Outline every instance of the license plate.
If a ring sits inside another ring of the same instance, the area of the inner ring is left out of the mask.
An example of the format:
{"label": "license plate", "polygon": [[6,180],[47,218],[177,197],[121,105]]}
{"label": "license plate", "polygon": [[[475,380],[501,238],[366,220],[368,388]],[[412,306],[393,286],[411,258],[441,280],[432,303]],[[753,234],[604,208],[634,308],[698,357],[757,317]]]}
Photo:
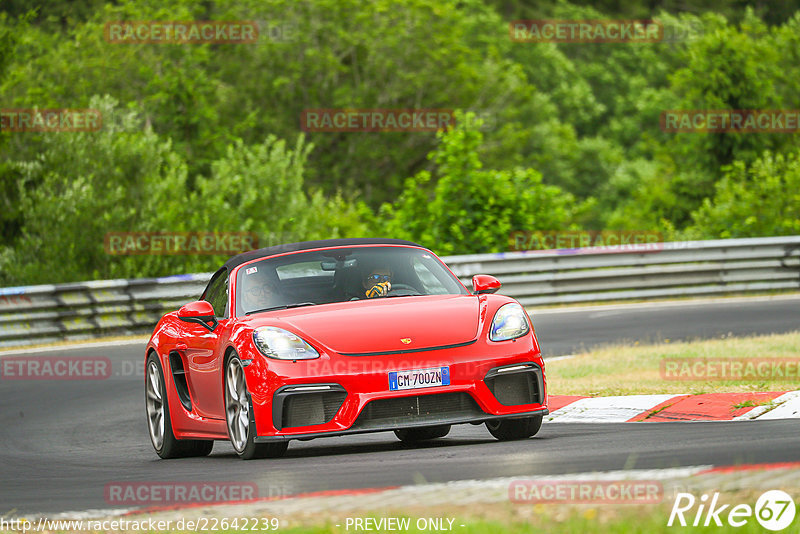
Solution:
{"label": "license plate", "polygon": [[392,391],[421,388],[450,385],[450,378],[449,367],[443,367],[392,372],[389,373],[389,389]]}

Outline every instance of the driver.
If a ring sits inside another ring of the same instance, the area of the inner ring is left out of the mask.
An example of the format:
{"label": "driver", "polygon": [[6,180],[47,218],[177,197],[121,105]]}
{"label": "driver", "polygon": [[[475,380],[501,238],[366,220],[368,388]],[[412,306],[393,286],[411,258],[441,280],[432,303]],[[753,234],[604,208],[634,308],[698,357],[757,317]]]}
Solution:
{"label": "driver", "polygon": [[378,267],[371,270],[362,280],[362,285],[365,290],[365,296],[368,298],[385,297],[391,289],[392,272],[390,268]]}

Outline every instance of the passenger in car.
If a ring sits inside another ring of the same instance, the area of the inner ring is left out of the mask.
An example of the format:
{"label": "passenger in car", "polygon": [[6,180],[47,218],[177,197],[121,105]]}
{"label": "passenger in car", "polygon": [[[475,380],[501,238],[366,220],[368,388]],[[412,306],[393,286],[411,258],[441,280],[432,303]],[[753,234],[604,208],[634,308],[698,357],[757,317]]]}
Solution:
{"label": "passenger in car", "polygon": [[258,309],[263,309],[284,304],[283,299],[275,283],[274,282],[263,279],[257,280],[249,281],[244,289],[243,299],[243,303],[247,309],[255,310]]}

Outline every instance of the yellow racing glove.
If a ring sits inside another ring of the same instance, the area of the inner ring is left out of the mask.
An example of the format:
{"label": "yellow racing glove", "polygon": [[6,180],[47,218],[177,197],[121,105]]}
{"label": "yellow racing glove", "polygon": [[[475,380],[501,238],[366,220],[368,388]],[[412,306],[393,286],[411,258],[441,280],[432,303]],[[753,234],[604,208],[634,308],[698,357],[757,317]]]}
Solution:
{"label": "yellow racing glove", "polygon": [[366,297],[368,298],[385,297],[391,289],[391,283],[387,281],[376,284],[366,291]]}

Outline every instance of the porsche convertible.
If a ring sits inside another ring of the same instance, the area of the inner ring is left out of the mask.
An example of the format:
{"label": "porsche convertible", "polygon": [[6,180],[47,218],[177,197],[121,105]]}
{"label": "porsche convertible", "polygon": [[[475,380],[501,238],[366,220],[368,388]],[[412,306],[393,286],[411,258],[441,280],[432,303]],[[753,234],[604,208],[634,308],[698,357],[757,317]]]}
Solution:
{"label": "porsche convertible", "polygon": [[548,412],[544,363],[531,321],[523,307],[512,298],[496,294],[501,282],[489,275],[475,275],[470,291],[433,252],[415,243],[400,240],[363,238],[305,242],[253,250],[232,257],[212,276],[200,299],[161,317],[147,345],[145,357],[145,406],[150,437],[155,451],[162,458],[209,455],[215,440],[228,440],[242,459],[277,457],[286,452],[289,441],[370,432],[393,431],[400,440],[409,444],[446,436],[453,424],[483,424],[499,440],[525,439],[536,434]]}

